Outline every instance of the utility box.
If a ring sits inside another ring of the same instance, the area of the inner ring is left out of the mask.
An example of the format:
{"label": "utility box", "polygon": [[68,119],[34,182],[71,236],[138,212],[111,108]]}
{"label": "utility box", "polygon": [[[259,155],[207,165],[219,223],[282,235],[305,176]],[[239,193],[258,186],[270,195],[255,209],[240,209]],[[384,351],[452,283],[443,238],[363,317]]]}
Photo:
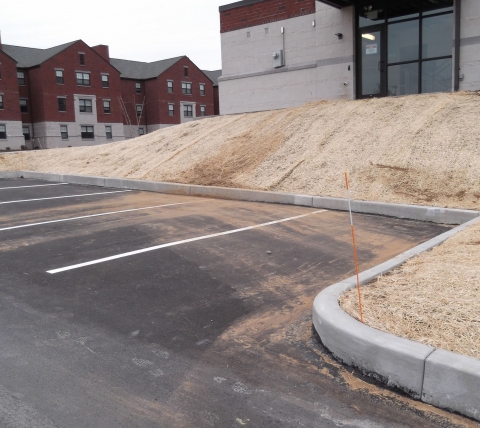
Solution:
{"label": "utility box", "polygon": [[272,53],[273,63],[273,67],[275,68],[279,68],[283,66],[284,66],[284,51],[282,50],[277,50]]}

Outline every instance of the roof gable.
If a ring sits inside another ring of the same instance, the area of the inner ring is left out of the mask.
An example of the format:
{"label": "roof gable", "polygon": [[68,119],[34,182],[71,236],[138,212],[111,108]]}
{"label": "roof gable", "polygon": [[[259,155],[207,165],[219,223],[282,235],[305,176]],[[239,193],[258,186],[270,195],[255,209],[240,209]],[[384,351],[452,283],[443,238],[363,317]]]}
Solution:
{"label": "roof gable", "polygon": [[171,67],[185,56],[178,57],[167,59],[149,63],[134,61],[111,58],[110,61],[113,66],[121,72],[121,77],[141,80],[155,78],[157,77]]}
{"label": "roof gable", "polygon": [[210,71],[206,70],[202,70],[203,73],[212,81],[213,85],[214,86],[218,86],[218,79],[222,74],[222,70],[220,69],[221,70],[216,70]]}
{"label": "roof gable", "polygon": [[3,44],[3,51],[17,61],[17,67],[22,68],[27,68],[39,65],[79,41],[74,41],[47,49],[42,49],[23,47]]}

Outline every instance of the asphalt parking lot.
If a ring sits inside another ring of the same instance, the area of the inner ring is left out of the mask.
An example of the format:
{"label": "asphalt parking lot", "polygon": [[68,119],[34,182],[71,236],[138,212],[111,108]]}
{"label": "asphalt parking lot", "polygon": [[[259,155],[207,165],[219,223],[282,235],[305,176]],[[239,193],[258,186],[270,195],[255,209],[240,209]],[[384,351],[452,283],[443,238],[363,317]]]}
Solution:
{"label": "asphalt parking lot", "polygon": [[[314,297],[323,288],[354,273],[348,213],[292,206],[242,202],[73,185],[21,179],[0,181],[0,426],[10,427],[337,427],[418,427],[461,426],[473,424],[467,420],[415,402],[363,380],[333,360],[312,335],[311,310]],[[354,215],[361,270],[371,267],[445,231],[447,226],[368,215]]]}

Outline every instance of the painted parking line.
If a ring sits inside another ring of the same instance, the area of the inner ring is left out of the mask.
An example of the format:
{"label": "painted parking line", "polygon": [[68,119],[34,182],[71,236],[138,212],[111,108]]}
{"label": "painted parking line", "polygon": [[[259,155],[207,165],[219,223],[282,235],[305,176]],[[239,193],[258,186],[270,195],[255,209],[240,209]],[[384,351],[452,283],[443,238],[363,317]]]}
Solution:
{"label": "painted parking line", "polygon": [[114,260],[135,255],[160,249],[184,244],[197,241],[208,239],[231,234],[268,226],[302,218],[327,211],[328,210],[318,210],[313,212],[297,216],[277,220],[255,225],[227,231],[193,238],[177,241],[150,247],[103,258],[52,270],[47,271],[47,273],[54,274],[84,267]]}
{"label": "painted parking line", "polygon": [[120,191],[115,191],[105,192],[95,193],[85,194],[75,195],[59,196],[55,197],[41,198],[22,200],[8,201],[4,202],[0,202],[0,204],[7,204],[25,202],[38,201],[55,199],[70,198],[79,197],[90,196],[107,194],[118,193],[129,192],[133,190],[122,190]]}
{"label": "painted parking line", "polygon": [[0,187],[0,190],[13,189],[31,188],[36,187],[55,186],[62,185],[66,185],[70,183],[55,183],[53,184],[49,184],[35,185],[23,186],[5,187]]}
{"label": "painted parking line", "polygon": [[176,203],[166,204],[146,207],[131,209],[122,210],[110,212],[100,213],[89,215],[80,216],[68,218],[54,220],[35,223],[31,223],[27,224],[8,227],[0,228],[0,231],[10,230],[35,226],[71,221],[95,217],[112,215],[117,214],[145,210],[163,207],[167,207],[179,205],[189,204],[202,202],[204,201],[189,201],[191,202]]}

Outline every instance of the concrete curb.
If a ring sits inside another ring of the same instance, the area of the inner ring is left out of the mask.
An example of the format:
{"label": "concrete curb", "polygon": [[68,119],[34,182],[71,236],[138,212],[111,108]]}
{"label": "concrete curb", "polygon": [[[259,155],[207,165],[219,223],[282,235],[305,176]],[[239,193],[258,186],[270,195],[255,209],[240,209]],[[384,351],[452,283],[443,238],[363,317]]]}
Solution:
{"label": "concrete curb", "polygon": [[[429,346],[374,329],[361,323],[342,310],[338,301],[340,295],[357,286],[355,276],[327,288],[317,295],[313,307],[313,324],[322,342],[336,358],[349,365],[354,366],[389,385],[400,389],[415,398],[432,405],[454,411],[480,421],[480,360]],[[436,246],[480,220],[476,218],[465,223],[360,274],[360,284],[365,284],[401,265],[409,259]]]}
{"label": "concrete curb", "polygon": [[[355,366],[392,386],[402,389],[414,397],[430,404],[452,410],[480,421],[480,360],[438,349],[370,328],[351,317],[339,307],[338,298],[344,292],[356,286],[356,277],[351,277],[324,290],[316,297],[313,307],[313,324],[325,346],[338,358],[347,364]],[[59,182],[165,193],[200,196],[247,201],[287,204],[343,211],[348,210],[348,203],[346,199],[240,189],[180,184],[116,178],[23,171],[0,171],[0,178],[28,178]],[[365,284],[399,266],[416,255],[433,248],[480,219],[480,212],[474,211],[354,200],[351,207],[354,212],[449,224],[461,225],[360,274],[361,283]]]}
{"label": "concrete curb", "polygon": [[[244,189],[194,185],[118,178],[89,176],[68,174],[44,173],[40,172],[19,170],[0,172],[0,178],[26,178],[85,185],[89,185],[173,194],[198,196],[256,202],[274,203],[294,205],[325,209],[344,211],[348,211],[348,203],[346,199],[277,192],[259,191]],[[387,216],[445,224],[462,224],[480,215],[477,211],[399,204],[353,200],[352,205],[352,211],[359,213]]]}

